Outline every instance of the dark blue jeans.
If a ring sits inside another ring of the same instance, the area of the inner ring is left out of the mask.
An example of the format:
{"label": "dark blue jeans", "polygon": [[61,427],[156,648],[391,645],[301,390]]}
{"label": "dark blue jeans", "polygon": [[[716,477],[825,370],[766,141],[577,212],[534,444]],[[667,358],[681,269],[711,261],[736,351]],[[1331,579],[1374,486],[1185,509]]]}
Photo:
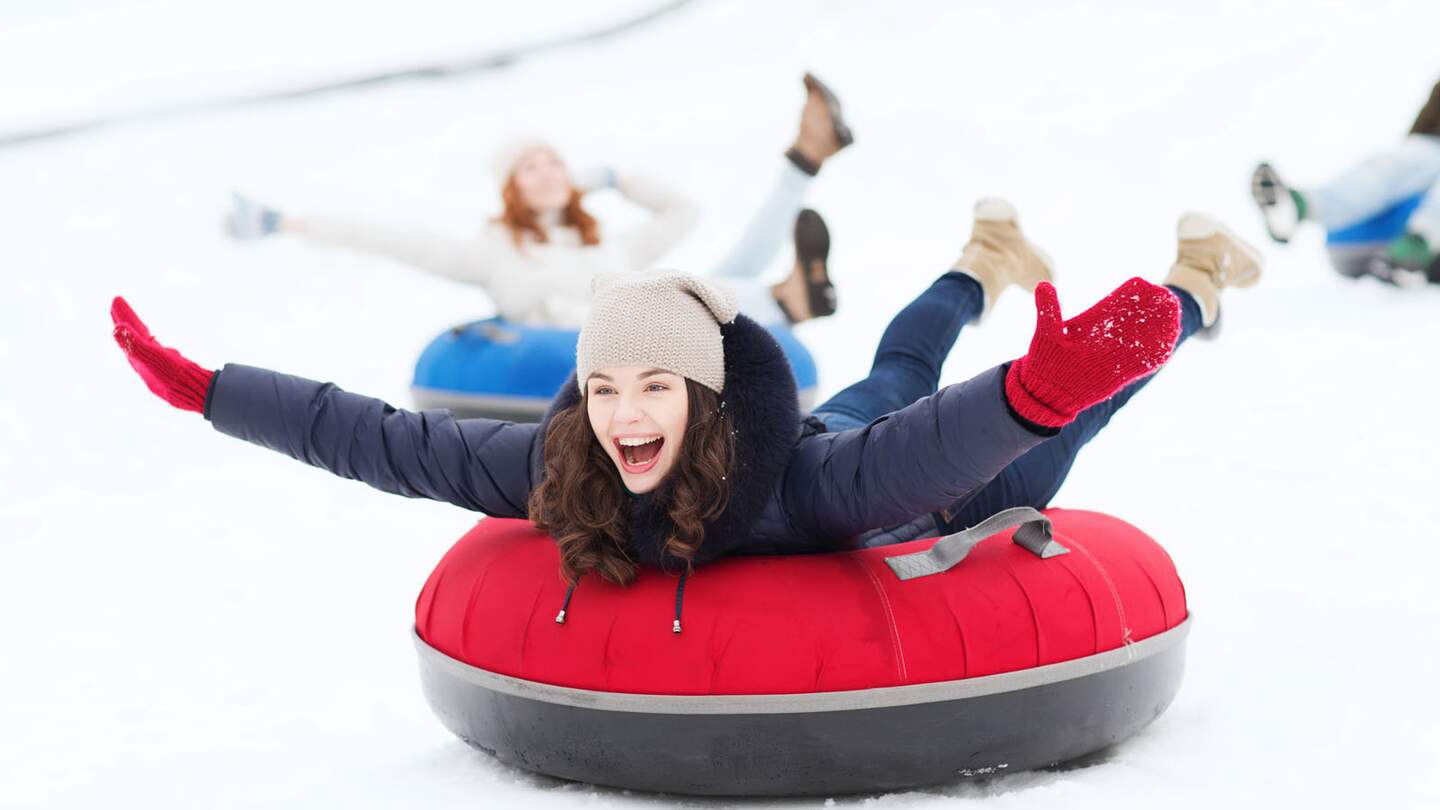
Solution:
{"label": "dark blue jeans", "polygon": [[868,376],[839,392],[811,412],[833,432],[862,427],[880,416],[901,409],[937,391],[942,366],[964,326],[983,312],[983,290],[975,279],[952,270],[943,275],[894,317],[881,338]]}
{"label": "dark blue jeans", "polygon": [[[963,326],[981,314],[984,297],[979,284],[969,277],[951,271],[939,279],[894,318],[881,339],[869,376],[835,395],[812,412],[833,431],[855,428],[937,391],[941,367]],[[866,545],[878,545],[964,529],[999,511],[1018,506],[1045,507],[1058,492],[1080,451],[1154,375],[1135,381],[1108,400],[1085,410],[1055,435],[1010,464],[986,486],[937,515],[920,517],[907,528],[867,534]],[[1198,302],[1187,292],[1171,286],[1181,302],[1182,326],[1177,346],[1201,328],[1202,316]]]}

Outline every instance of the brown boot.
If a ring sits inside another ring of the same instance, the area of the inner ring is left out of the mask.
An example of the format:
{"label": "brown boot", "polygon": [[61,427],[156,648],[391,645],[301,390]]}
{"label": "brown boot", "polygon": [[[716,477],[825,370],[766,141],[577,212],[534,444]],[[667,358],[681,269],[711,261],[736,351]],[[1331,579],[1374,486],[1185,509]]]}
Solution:
{"label": "brown boot", "polygon": [[1264,260],[1258,250],[1240,239],[1222,223],[1208,215],[1191,212],[1180,216],[1177,227],[1177,258],[1164,283],[1184,290],[1192,295],[1201,306],[1203,327],[1207,330],[1214,328],[1219,316],[1219,292],[1227,287],[1248,288],[1259,281]]}
{"label": "brown boot", "polygon": [[795,267],[791,275],[771,288],[775,300],[792,324],[815,318],[833,315],[837,307],[835,289],[828,276],[828,255],[830,244],[828,228],[819,214],[811,209],[803,209],[797,217],[794,230]]}
{"label": "brown boot", "polygon": [[818,173],[825,160],[853,142],[853,135],[844,120],[842,108],[838,99],[830,89],[808,72],[803,79],[808,94],[802,111],[799,133],[794,143],[784,154],[799,168],[812,176]]}
{"label": "brown boot", "polygon": [[1012,204],[1000,198],[985,198],[975,204],[972,236],[953,268],[974,278],[980,283],[985,295],[984,313],[988,314],[1003,291],[1013,285],[1032,292],[1040,281],[1053,281],[1053,264],[1045,253],[1024,237],[1018,225],[1018,213]]}

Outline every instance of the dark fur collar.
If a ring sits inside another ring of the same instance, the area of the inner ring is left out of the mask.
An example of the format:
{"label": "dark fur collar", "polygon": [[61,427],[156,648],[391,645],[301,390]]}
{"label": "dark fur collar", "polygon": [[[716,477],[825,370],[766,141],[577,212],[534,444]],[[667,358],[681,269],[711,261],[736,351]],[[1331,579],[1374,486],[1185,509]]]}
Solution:
{"label": "dark fur collar", "polygon": [[[794,375],[778,343],[766,329],[742,314],[734,322],[721,326],[725,359],[725,384],[721,402],[736,434],[736,466],[731,483],[731,496],[725,511],[707,527],[705,540],[697,555],[696,563],[709,561],[724,554],[728,548],[743,541],[768,501],[786,467],[802,427]],[[630,523],[632,552],[641,563],[661,566],[660,549],[673,528],[664,508],[668,488],[662,485],[656,492],[633,498]],[[573,373],[543,419],[541,440],[536,443],[537,455],[532,469],[543,475],[543,434],[556,413],[581,401]]]}

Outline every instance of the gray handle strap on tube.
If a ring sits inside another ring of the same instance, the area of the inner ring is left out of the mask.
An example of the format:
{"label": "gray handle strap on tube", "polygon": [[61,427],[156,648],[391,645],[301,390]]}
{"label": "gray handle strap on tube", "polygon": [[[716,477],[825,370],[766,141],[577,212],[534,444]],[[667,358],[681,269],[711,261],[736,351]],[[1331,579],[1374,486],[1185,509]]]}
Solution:
{"label": "gray handle strap on tube", "polygon": [[1018,507],[996,513],[975,526],[939,539],[926,551],[889,557],[884,560],[901,581],[942,573],[960,563],[979,542],[997,533],[1019,525],[1013,536],[1014,542],[1042,559],[1064,554],[1070,551],[1053,539],[1051,521],[1037,510],[1029,507]]}

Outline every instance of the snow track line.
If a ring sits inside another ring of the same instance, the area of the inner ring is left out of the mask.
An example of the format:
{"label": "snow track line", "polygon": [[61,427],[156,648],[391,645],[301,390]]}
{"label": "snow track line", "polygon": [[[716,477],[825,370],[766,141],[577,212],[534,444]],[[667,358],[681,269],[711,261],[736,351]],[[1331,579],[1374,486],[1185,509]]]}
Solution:
{"label": "snow track line", "polygon": [[49,140],[130,124],[181,118],[207,113],[280,101],[295,101],[412,81],[436,80],[500,70],[515,65],[524,59],[552,51],[604,40],[624,34],[691,4],[697,0],[671,0],[664,4],[633,17],[598,29],[539,41],[493,52],[446,62],[412,66],[294,89],[214,99],[204,99],[152,106],[71,123],[0,134],[0,148],[21,147]]}

